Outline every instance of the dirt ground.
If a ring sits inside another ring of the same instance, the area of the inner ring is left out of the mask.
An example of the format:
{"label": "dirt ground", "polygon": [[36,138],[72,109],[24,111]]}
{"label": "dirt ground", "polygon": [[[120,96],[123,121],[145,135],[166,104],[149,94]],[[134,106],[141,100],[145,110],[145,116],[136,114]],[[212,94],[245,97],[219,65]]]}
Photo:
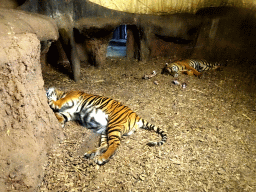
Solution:
{"label": "dirt ground", "polygon": [[[255,77],[256,67],[255,63],[251,65],[246,62],[229,61],[228,66],[221,71],[211,71],[204,73],[203,78],[190,77],[182,74],[176,79],[181,83],[185,82],[187,86],[183,88],[172,83],[174,77],[161,74],[161,71],[168,59],[159,58],[148,62],[137,62],[124,59],[107,59],[107,63],[101,68],[97,68],[83,64],[82,69],[82,79],[79,84],[69,79],[68,75],[61,73],[49,66],[42,71],[46,88],[53,86],[66,90],[77,89],[94,94],[106,96],[120,101],[135,111],[143,118],[167,131],[168,137],[167,143],[159,147],[150,147],[145,144],[149,141],[160,140],[159,136],[155,133],[142,130],[128,137],[123,137],[121,145],[109,162],[102,166],[98,166],[91,160],[84,159],[83,154],[88,150],[98,145],[99,136],[92,133],[75,122],[68,122],[64,129],[66,138],[59,148],[48,154],[49,158],[44,179],[38,191],[198,191],[256,191],[256,81]],[[154,70],[158,73],[150,80],[141,79],[146,74],[150,74]],[[65,69],[70,72],[68,64]]]}

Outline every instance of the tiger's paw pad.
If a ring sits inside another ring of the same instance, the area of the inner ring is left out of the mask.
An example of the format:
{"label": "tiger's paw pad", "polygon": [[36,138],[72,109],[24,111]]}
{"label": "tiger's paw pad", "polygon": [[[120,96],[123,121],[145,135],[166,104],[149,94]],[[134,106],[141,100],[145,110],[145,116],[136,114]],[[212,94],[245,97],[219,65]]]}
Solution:
{"label": "tiger's paw pad", "polygon": [[95,159],[95,163],[97,163],[99,165],[103,165],[109,161],[108,159],[105,159],[101,157],[99,157]]}

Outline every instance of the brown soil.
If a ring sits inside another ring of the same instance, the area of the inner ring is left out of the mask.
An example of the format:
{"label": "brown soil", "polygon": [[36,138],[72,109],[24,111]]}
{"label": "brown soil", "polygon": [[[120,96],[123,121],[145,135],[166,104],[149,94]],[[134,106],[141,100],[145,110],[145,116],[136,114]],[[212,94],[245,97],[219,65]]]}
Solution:
{"label": "brown soil", "polygon": [[[82,157],[85,152],[98,144],[98,136],[93,134],[88,130],[74,122],[68,122],[64,129],[66,140],[61,144],[59,149],[51,151],[48,155],[49,158],[45,177],[38,191],[256,191],[256,89],[255,78],[256,66],[230,61],[223,71],[211,71],[204,73],[202,79],[181,75],[177,78],[179,82],[188,84],[184,89],[177,85],[172,84],[173,77],[161,74],[161,70],[168,60],[158,59],[147,62],[139,62],[117,59],[108,59],[106,65],[99,69],[86,65],[82,65],[82,79],[80,83],[76,83],[67,76],[50,67],[44,70],[43,75],[46,87],[54,86],[66,90],[78,89],[94,94],[106,96],[120,101],[134,110],[143,118],[167,131],[168,135],[168,142],[160,147],[150,147],[145,144],[149,141],[161,139],[155,133],[142,130],[128,137],[124,137],[120,146],[116,153],[109,162],[102,166],[98,166],[91,160],[87,160]],[[150,74],[154,70],[158,73],[150,80],[141,79],[146,74]],[[66,70],[70,70],[70,66],[66,66]]]}

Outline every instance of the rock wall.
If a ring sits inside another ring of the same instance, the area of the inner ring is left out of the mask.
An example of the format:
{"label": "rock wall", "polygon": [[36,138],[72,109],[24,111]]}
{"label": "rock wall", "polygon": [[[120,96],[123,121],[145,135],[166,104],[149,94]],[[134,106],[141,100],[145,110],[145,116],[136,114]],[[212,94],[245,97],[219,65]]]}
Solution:
{"label": "rock wall", "polygon": [[0,191],[35,191],[42,180],[44,171],[44,167],[47,159],[46,155],[48,150],[56,145],[59,141],[63,139],[63,133],[53,113],[47,103],[41,71],[40,60],[40,43],[36,36],[35,34],[19,34],[14,35],[0,36],[0,107],[0,168]]}
{"label": "rock wall", "polygon": [[256,19],[255,8],[247,9],[232,7],[219,7],[217,8],[211,7],[200,10],[197,15],[204,17],[204,21],[199,33],[196,44],[193,50],[192,58],[203,58],[211,61],[232,60],[238,60],[242,61],[251,60],[254,62],[256,53],[256,35]]}

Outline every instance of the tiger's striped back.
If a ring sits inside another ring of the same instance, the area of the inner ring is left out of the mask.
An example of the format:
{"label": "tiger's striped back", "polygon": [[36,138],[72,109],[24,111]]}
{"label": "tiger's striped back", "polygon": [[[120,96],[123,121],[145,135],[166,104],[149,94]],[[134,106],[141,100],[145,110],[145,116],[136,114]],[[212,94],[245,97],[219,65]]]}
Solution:
{"label": "tiger's striped back", "polygon": [[99,164],[104,164],[113,154],[117,148],[120,144],[121,137],[124,135],[130,135],[139,128],[147,129],[148,130],[152,130],[162,136],[162,140],[157,142],[149,142],[148,145],[153,146],[157,145],[161,145],[165,143],[167,139],[167,135],[162,129],[158,128],[141,118],[134,112],[128,107],[123,105],[119,102],[110,98],[95,95],[87,94],[83,92],[79,91],[70,91],[65,93],[54,88],[50,88],[47,92],[47,96],[50,107],[55,111],[55,114],[59,121],[63,126],[67,121],[76,120],[80,121],[81,124],[87,128],[93,130],[98,133],[101,133],[101,143],[99,148],[93,150],[86,153],[85,157],[89,158],[96,155],[96,156],[103,152],[103,154],[95,160]]}
{"label": "tiger's striped back", "polygon": [[199,60],[191,59],[189,60],[188,61],[190,66],[197,70],[199,72],[215,69],[219,68],[221,65],[221,63],[217,62],[209,62],[205,60]]}

